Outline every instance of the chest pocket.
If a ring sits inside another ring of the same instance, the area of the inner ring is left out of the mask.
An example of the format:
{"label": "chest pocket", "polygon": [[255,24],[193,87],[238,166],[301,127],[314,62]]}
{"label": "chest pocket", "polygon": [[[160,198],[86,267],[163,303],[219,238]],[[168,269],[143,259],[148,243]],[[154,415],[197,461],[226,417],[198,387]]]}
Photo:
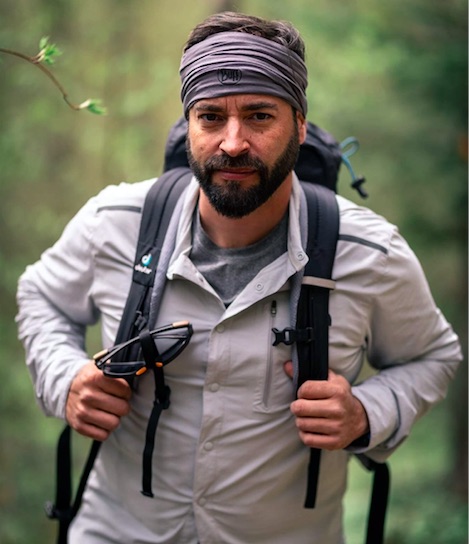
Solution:
{"label": "chest pocket", "polygon": [[290,325],[288,293],[282,293],[264,302],[262,306],[263,319],[267,325],[262,340],[264,344],[264,354],[259,360],[258,384],[254,396],[253,411],[259,413],[273,413],[290,409],[289,405],[293,399],[293,388],[291,379],[287,376],[284,370],[284,363],[292,359],[291,347],[284,344],[273,345],[274,337],[273,328],[282,329]]}
{"label": "chest pocket", "polygon": [[289,292],[281,292],[258,302],[234,318],[230,328],[230,369],[228,381],[230,387],[241,386],[242,391],[237,392],[247,401],[244,407],[244,412],[247,417],[249,413],[255,418],[262,414],[272,414],[287,411],[294,396],[292,381],[284,372],[284,362],[291,360],[291,347],[284,344],[273,346],[274,336],[272,328],[282,329],[290,326],[289,307]]}

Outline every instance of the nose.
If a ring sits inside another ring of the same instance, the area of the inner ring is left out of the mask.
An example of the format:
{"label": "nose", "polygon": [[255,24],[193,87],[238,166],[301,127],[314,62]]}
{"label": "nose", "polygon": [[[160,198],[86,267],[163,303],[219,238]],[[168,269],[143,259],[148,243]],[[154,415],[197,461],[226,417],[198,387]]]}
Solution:
{"label": "nose", "polygon": [[229,119],[226,123],[222,136],[222,139],[219,145],[220,150],[221,150],[228,155],[233,157],[241,155],[249,151],[250,146],[245,129],[240,121],[236,119]]}

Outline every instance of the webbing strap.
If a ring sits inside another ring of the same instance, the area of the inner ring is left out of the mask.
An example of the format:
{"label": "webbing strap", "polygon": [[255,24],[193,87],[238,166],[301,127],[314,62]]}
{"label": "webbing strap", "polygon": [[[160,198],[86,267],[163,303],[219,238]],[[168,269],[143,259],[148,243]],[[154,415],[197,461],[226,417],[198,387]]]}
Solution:
{"label": "webbing strap", "polygon": [[152,368],[155,382],[155,387],[154,400],[150,417],[147,426],[145,444],[143,454],[142,481],[142,494],[149,497],[153,497],[152,486],[152,462],[156,433],[159,418],[163,410],[167,409],[170,404],[170,388],[165,384],[163,366],[159,360],[160,355],[156,346],[148,330],[144,329],[139,336],[143,354],[147,367]]}
{"label": "webbing strap", "polygon": [[72,464],[71,443],[71,427],[67,425],[63,430],[59,438],[57,449],[56,464],[56,495],[54,504],[50,501],[46,502],[45,509],[47,517],[58,520],[59,524],[59,528],[57,538],[57,544],[67,544],[69,526],[79,509],[86,484],[88,478],[101,445],[100,441],[93,441],[81,476],[73,504],[71,504],[72,492],[72,487],[71,468]]}
{"label": "webbing strap", "polygon": [[47,501],[45,505],[45,510],[46,514],[49,519],[57,519],[59,523],[59,529],[57,537],[57,544],[66,544],[68,529],[72,518],[71,499],[72,493],[71,470],[71,449],[70,438],[71,428],[67,425],[61,433],[58,441],[56,459],[56,489],[55,502]]}
{"label": "webbing strap", "polygon": [[[143,452],[142,459],[143,464],[142,471],[142,488],[141,493],[145,496],[150,497],[154,496],[152,489],[152,470],[153,454],[155,441],[156,431],[160,415],[166,406],[158,402],[155,395],[152,409],[148,423],[146,432],[145,445]],[[168,408],[169,404],[170,390],[167,387],[167,392]]]}
{"label": "webbing strap", "polygon": [[368,518],[367,529],[366,544],[383,544],[384,540],[385,522],[389,493],[390,483],[390,471],[387,463],[373,463],[372,469],[373,473],[373,483]]}

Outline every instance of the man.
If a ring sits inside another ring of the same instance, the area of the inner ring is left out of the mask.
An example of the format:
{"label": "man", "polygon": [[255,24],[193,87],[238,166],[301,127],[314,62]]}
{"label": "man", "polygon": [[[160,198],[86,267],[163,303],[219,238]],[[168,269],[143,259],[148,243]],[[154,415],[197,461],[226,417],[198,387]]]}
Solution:
{"label": "man", "polygon": [[[152,377],[145,374],[134,381],[132,389],[126,380],[105,377],[88,357],[84,345],[85,328],[101,317],[104,347],[112,346],[130,283],[142,201],[153,181],[109,187],[88,202],[70,223],[58,243],[22,276],[19,286],[19,327],[39,402],[47,414],[64,418],[80,433],[104,442],[79,512],[70,530],[70,543],[192,543],[338,544],[344,541],[341,502],[345,489],[349,452],[363,452],[381,462],[407,437],[414,421],[444,396],[461,356],[457,338],[435,306],[417,260],[395,228],[380,217],[338,196],[342,223],[333,274],[338,286],[331,296],[330,373],[328,381],[303,383],[294,401],[292,380],[296,356],[290,345],[272,346],[272,328],[290,327],[297,301],[297,287],[305,264],[305,197],[293,170],[305,131],[307,78],[303,42],[292,25],[228,12],[210,17],[192,31],[181,62],[182,100],[188,123],[188,155],[195,177],[179,202],[163,248],[160,274],[166,281],[162,295],[152,297],[151,326],[187,319],[195,330],[189,345],[164,371],[172,391],[171,406],[160,417],[153,461],[153,499],[140,495],[141,454],[154,395]],[[316,508],[303,508],[309,448],[323,449]],[[354,385],[366,356],[379,373],[361,384]]]}

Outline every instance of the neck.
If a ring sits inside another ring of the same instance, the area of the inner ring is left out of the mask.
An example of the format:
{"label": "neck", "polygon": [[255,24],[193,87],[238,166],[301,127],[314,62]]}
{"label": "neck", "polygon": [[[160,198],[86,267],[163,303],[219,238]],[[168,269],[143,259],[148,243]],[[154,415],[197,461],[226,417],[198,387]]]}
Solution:
{"label": "neck", "polygon": [[290,175],[267,201],[252,213],[242,218],[230,218],[219,214],[211,205],[204,193],[200,190],[199,205],[199,211],[202,226],[209,237],[217,246],[224,248],[235,248],[248,246],[260,240],[272,231],[282,219],[288,208],[292,187],[292,176]]}

